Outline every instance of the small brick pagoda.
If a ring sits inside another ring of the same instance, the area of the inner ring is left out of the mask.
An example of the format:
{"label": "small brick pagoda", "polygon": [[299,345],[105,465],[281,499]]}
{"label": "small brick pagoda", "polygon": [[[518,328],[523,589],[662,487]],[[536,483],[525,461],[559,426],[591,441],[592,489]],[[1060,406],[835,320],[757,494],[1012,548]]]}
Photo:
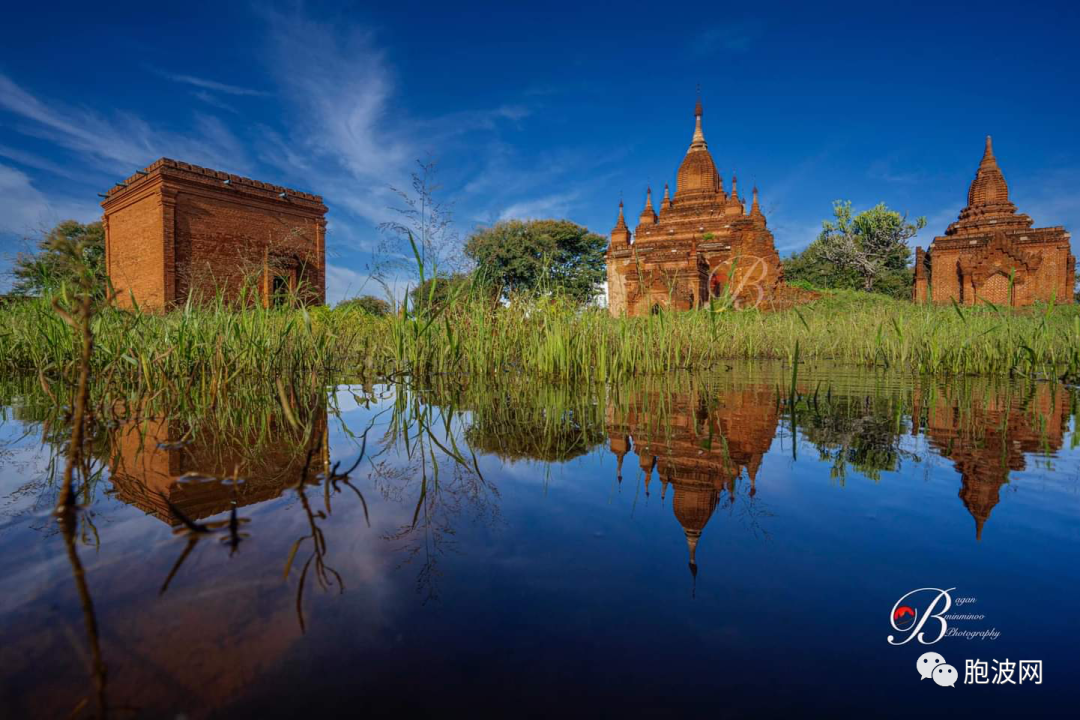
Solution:
{"label": "small brick pagoda", "polygon": [[969,190],[968,204],[941,237],[936,237],[926,252],[917,247],[913,291],[913,301],[972,305],[988,301],[994,304],[1020,306],[1042,301],[1072,302],[1076,274],[1075,259],[1070,250],[1070,234],[1062,227],[1032,228],[1033,221],[1028,215],[1020,213],[1009,199],[1007,184],[993,154],[992,141],[988,135],[983,157]]}
{"label": "small brick pagoda", "polygon": [[246,282],[252,292],[251,299],[267,306],[292,294],[306,303],[322,303],[325,299],[325,215],[327,211],[321,197],[169,159],[163,158],[110,189],[103,203],[106,240],[106,271],[117,294],[116,303],[123,307],[130,306],[132,296],[143,310],[163,311],[186,301],[190,294],[206,301],[221,292],[227,300],[236,300]]}
{"label": "small brick pagoda", "polygon": [[690,146],[677,173],[676,192],[672,198],[666,185],[658,214],[652,204],[651,188],[647,191],[645,205],[633,234],[624,220],[622,201],[607,254],[608,306],[612,315],[641,315],[661,309],[690,310],[727,291],[739,307],[771,302],[782,281],[781,263],[754,188],[749,215],[737,190],[737,179],[733,176],[729,195],[706,144],[702,128],[702,106],[699,100],[695,109],[695,128]]}

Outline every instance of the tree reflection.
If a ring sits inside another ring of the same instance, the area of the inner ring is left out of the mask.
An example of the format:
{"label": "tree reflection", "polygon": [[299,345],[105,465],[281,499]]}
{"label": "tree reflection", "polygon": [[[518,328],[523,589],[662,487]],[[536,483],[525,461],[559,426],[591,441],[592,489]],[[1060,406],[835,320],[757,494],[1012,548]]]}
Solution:
{"label": "tree reflection", "polygon": [[[411,522],[386,535],[386,539],[399,544],[405,556],[399,567],[418,563],[417,588],[426,602],[439,598],[440,561],[445,554],[456,550],[456,523],[468,512],[475,521],[491,524],[498,522],[498,489],[484,478],[472,449],[464,440],[464,414],[457,407],[458,395],[447,396],[447,407],[439,408],[423,399],[424,395],[402,384],[395,396],[392,419],[381,442],[385,451],[394,447],[404,453],[393,458],[379,458],[373,465],[372,476],[375,486],[387,500],[402,502],[414,497],[415,501]],[[468,448],[467,459],[462,447]]]}

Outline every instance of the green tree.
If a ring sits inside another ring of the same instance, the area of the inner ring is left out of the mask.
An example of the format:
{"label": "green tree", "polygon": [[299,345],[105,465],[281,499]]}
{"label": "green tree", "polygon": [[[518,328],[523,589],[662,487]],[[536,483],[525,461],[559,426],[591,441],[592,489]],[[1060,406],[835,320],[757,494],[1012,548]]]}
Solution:
{"label": "green tree", "polygon": [[466,255],[475,261],[485,280],[495,285],[499,296],[508,296],[517,292],[533,290],[559,290],[580,303],[594,298],[605,277],[605,253],[607,239],[567,220],[505,220],[470,235],[465,248]]}
{"label": "green tree", "polygon": [[[912,252],[907,242],[926,226],[926,218],[920,217],[913,223],[907,222],[906,216],[889,209],[883,202],[857,215],[853,215],[850,201],[835,201],[834,206],[834,221],[823,221],[823,230],[803,255],[810,254],[809,260],[826,263],[833,266],[841,277],[835,279],[841,282],[852,274],[859,278],[863,290],[874,291],[878,282],[886,276],[909,273],[908,266]],[[897,284],[894,276],[891,285]]]}
{"label": "green tree", "polygon": [[388,301],[372,295],[362,295],[345,300],[338,304],[338,308],[349,309],[356,309],[377,317],[381,317],[390,313],[391,307]]}
{"label": "green tree", "polygon": [[471,274],[458,273],[450,275],[441,275],[436,278],[429,278],[422,284],[409,291],[410,306],[417,310],[424,310],[429,309],[436,310],[442,307],[448,299],[456,294],[465,295],[473,281]]}
{"label": "green tree", "polygon": [[[37,251],[19,253],[14,260],[12,272],[14,279],[12,295],[40,295],[73,280],[83,272],[89,271],[94,279],[94,285],[99,296],[104,296],[106,281],[104,256],[105,252],[104,230],[101,221],[85,224],[73,220],[67,220],[60,223],[41,238],[37,243]],[[76,268],[71,252],[77,252],[81,257],[80,267]]]}

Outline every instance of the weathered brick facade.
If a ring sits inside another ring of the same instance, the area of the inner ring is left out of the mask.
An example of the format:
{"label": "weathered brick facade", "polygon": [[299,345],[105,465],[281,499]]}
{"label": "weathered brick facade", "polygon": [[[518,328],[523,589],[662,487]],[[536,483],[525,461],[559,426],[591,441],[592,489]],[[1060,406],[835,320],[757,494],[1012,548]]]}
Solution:
{"label": "weathered brick facade", "polygon": [[622,202],[607,254],[608,304],[612,315],[640,315],[659,309],[687,310],[698,307],[726,289],[738,305],[756,305],[773,303],[782,287],[782,267],[755,188],[749,215],[737,191],[737,179],[733,176],[730,195],[726,192],[702,132],[702,110],[700,100],[695,110],[695,129],[690,147],[678,171],[675,196],[671,198],[667,185],[658,215],[653,208],[651,190],[647,192],[646,202],[633,235],[624,221]]}
{"label": "weathered brick facade", "polygon": [[1076,275],[1075,260],[1070,248],[1070,235],[1061,226],[1034,229],[1031,217],[1018,212],[1014,204],[1009,201],[1007,185],[993,153],[991,138],[987,137],[984,155],[969,191],[968,204],[942,237],[936,237],[926,253],[917,248],[915,274],[912,296],[914,301],[946,304],[953,301],[966,305],[988,302],[1001,305],[1023,306],[1040,301],[1072,302]]}
{"label": "weathered brick facade", "polygon": [[111,189],[103,203],[106,240],[106,268],[121,307],[130,306],[132,295],[142,309],[159,311],[184,303],[191,294],[198,300],[212,299],[220,291],[229,301],[237,298],[244,283],[265,306],[292,291],[306,303],[320,303],[325,301],[325,206],[320,197],[181,162],[162,158]]}

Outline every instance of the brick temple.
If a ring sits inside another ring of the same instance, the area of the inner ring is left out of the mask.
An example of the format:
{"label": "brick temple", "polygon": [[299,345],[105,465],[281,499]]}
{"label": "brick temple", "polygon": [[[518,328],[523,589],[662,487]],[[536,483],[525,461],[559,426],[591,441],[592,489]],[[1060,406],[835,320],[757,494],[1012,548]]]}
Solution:
{"label": "brick temple", "polygon": [[193,294],[197,300],[209,300],[219,293],[232,302],[246,293],[247,302],[266,306],[293,298],[309,304],[325,302],[325,207],[321,197],[178,161],[162,158],[112,188],[102,203],[106,243],[106,269],[121,307],[131,307],[131,297],[144,310],[162,311],[183,303]]}
{"label": "brick temple", "polygon": [[730,195],[709,151],[702,129],[702,106],[699,100],[695,109],[695,126],[691,144],[678,170],[673,198],[666,184],[657,214],[653,206],[651,189],[647,190],[645,205],[632,234],[625,221],[622,202],[607,254],[608,305],[612,315],[641,315],[661,309],[686,310],[696,308],[727,291],[739,307],[771,301],[782,280],[780,260],[754,188],[749,214],[737,188],[737,179],[733,174]]}
{"label": "brick temple", "polygon": [[913,299],[917,302],[975,304],[987,301],[1000,305],[1022,306],[1042,301],[1072,302],[1076,274],[1075,259],[1070,250],[1070,234],[1061,226],[1034,228],[1032,218],[1020,212],[1009,199],[1008,187],[994,155],[991,139],[988,135],[983,157],[969,190],[967,207],[962,210],[957,221],[948,226],[944,236],[935,238],[926,252],[917,247]]}

